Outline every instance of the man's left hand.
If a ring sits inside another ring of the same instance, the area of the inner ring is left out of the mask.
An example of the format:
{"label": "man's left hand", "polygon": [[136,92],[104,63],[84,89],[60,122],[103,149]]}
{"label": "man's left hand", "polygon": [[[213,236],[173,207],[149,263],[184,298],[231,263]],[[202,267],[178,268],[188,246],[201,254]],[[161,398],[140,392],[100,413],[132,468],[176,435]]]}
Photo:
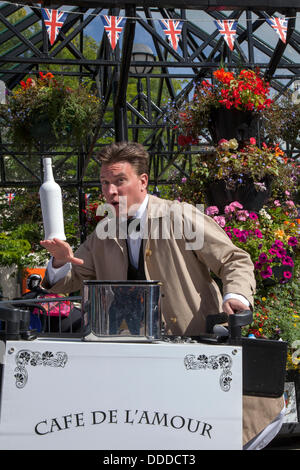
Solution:
{"label": "man's left hand", "polygon": [[223,303],[222,307],[224,312],[228,315],[233,314],[239,311],[247,310],[250,308],[243,303],[239,300],[238,299],[230,298]]}

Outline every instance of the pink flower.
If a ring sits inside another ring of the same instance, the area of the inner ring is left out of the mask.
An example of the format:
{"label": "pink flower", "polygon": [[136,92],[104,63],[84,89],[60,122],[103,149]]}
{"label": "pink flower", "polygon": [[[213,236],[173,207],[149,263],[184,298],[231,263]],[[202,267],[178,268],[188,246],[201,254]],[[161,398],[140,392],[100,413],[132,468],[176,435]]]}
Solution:
{"label": "pink flower", "polygon": [[287,256],[285,256],[284,258],[283,256],[282,263],[283,265],[294,266],[294,263],[291,257]]}
{"label": "pink flower", "polygon": [[251,137],[250,140],[250,144],[252,145],[256,145],[256,139],[253,137]]}
{"label": "pink flower", "polygon": [[235,207],[233,208],[243,209],[243,205],[242,205],[237,201],[233,201],[235,202],[230,203],[230,206]]}
{"label": "pink flower", "polygon": [[233,209],[230,205],[226,205],[224,210],[225,214],[228,214],[234,211],[234,207]]}
{"label": "pink flower", "polygon": [[253,212],[252,211],[249,215],[249,218],[253,220],[257,220],[258,218],[257,214]]}
{"label": "pink flower", "polygon": [[266,269],[260,272],[261,277],[264,279],[272,276],[273,272],[272,273],[272,269],[269,265]]}
{"label": "pink flower", "polygon": [[233,228],[233,232],[236,237],[239,237],[241,234],[241,230],[236,228]]}
{"label": "pink flower", "polygon": [[299,243],[298,242],[296,237],[290,237],[288,240],[288,245],[291,246],[295,246]]}
{"label": "pink flower", "polygon": [[283,248],[284,246],[283,242],[280,240],[274,240],[276,241],[272,244],[271,248]]}
{"label": "pink flower", "polygon": [[290,192],[287,190],[286,189],[285,194],[286,196],[290,196]]}
{"label": "pink flower", "polygon": [[226,214],[228,214],[235,211],[235,209],[243,209],[243,206],[237,201],[235,201],[226,206],[224,210]]}
{"label": "pink flower", "polygon": [[237,220],[242,221],[246,221],[249,215],[248,211],[246,210],[238,210],[236,216]]}
{"label": "pink flower", "polygon": [[274,200],[274,206],[278,207],[281,206],[280,201],[278,200]]}
{"label": "pink flower", "polygon": [[213,219],[217,222],[219,226],[224,227],[226,223],[225,217],[223,216],[214,216]]}
{"label": "pink flower", "polygon": [[292,273],[289,271],[284,271],[283,275],[285,279],[290,279],[292,277]]}
{"label": "pink flower", "polygon": [[181,180],[182,183],[186,183],[187,179],[186,177],[183,177]]}
{"label": "pink flower", "polygon": [[218,145],[221,145],[225,143],[229,143],[229,141],[225,139],[221,139],[218,143]]}
{"label": "pink flower", "polygon": [[293,201],[292,200],[288,200],[287,202],[286,200],[286,205],[289,207],[294,207],[295,205]]}
{"label": "pink flower", "polygon": [[263,238],[262,232],[258,229],[257,228],[254,232],[254,234],[255,234],[257,238]]}
{"label": "pink flower", "polygon": [[211,206],[207,207],[205,211],[206,215],[210,215],[208,216],[214,215],[219,213],[219,210],[217,206]]}

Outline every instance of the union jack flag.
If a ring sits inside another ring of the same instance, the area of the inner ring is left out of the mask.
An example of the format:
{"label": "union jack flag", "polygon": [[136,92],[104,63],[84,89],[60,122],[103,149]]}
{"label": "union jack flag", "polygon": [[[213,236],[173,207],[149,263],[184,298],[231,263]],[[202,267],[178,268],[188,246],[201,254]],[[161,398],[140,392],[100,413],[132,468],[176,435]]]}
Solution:
{"label": "union jack flag", "polygon": [[162,19],[160,20],[159,20],[161,25],[163,29],[164,34],[166,35],[174,50],[176,51],[178,47],[179,37],[181,34],[182,27],[183,21],[172,20],[166,19]]}
{"label": "union jack flag", "polygon": [[58,10],[45,9],[41,8],[42,14],[49,38],[51,46],[54,43],[67,16],[67,12],[62,12]]}
{"label": "union jack flag", "polygon": [[117,44],[119,38],[122,32],[124,25],[126,21],[126,18],[122,17],[112,16],[103,15],[101,18],[104,25],[104,28],[108,36],[112,49],[114,50]]}
{"label": "union jack flag", "polygon": [[15,193],[5,193],[5,196],[10,205],[12,201],[16,195]]}
{"label": "union jack flag", "polygon": [[266,19],[266,20],[270,26],[274,29],[284,43],[286,43],[286,36],[287,32],[288,20],[285,19],[285,17],[281,18],[275,17],[271,17]]}
{"label": "union jack flag", "polygon": [[218,29],[220,34],[223,35],[225,41],[230,49],[231,50],[235,49],[234,48],[234,42],[236,34],[237,25],[237,21],[235,20],[223,20],[225,21],[219,20],[214,20],[215,23]]}

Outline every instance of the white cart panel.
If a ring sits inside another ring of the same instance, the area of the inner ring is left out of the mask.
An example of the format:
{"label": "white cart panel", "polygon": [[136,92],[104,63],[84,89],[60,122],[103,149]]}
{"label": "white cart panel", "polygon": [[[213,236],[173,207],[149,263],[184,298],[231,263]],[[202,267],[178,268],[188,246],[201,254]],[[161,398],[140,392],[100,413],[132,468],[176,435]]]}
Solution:
{"label": "white cart panel", "polygon": [[110,449],[129,450],[228,449],[242,449],[242,348],[224,345],[211,345],[192,343],[169,343],[159,342],[155,344],[121,343],[89,343],[78,341],[57,341],[44,339],[31,342],[19,341],[7,341],[6,348],[4,370],[2,381],[0,433],[0,449]]}

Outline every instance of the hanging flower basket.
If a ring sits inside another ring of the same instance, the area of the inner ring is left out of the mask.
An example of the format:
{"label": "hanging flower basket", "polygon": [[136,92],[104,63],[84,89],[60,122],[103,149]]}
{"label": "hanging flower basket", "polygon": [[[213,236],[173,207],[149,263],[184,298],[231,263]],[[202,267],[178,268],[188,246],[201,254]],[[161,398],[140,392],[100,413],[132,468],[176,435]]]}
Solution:
{"label": "hanging flower basket", "polygon": [[235,138],[239,144],[239,146],[242,146],[249,142],[251,137],[258,138],[259,128],[259,116],[251,111],[242,111],[237,109],[215,108],[210,112],[209,126],[209,130],[214,143],[218,143],[222,138],[229,140]]}
{"label": "hanging flower basket", "polygon": [[16,148],[24,150],[24,147],[29,149],[34,145],[38,146],[42,144],[50,146],[68,143],[78,145],[90,134],[93,129],[92,123],[96,122],[101,110],[101,101],[89,91],[87,87],[81,85],[76,88],[72,88],[66,85],[62,79],[57,79],[50,73],[44,74],[40,72],[38,79],[29,79],[20,82],[20,87],[15,90],[8,99],[6,118],[8,129],[8,137]]}
{"label": "hanging flower basket", "polygon": [[[217,206],[222,210],[233,201],[239,201],[245,209],[258,212],[263,206],[270,196],[272,183],[272,178],[267,176],[263,178],[260,182],[266,190],[262,191],[259,191],[252,178],[244,175],[242,183],[238,183],[234,189],[228,189],[226,180],[217,180],[209,183],[205,191],[207,203],[210,206]],[[237,174],[235,176],[236,181],[239,179]]]}
{"label": "hanging flower basket", "polygon": [[187,103],[179,110],[175,110],[178,124],[179,133],[178,144],[184,146],[199,141],[199,136],[204,135],[206,131],[210,132],[214,145],[222,138],[228,139],[235,138],[239,143],[243,144],[251,137],[257,136],[259,119],[262,111],[272,105],[272,100],[268,98],[270,90],[269,83],[260,77],[259,69],[255,71],[244,69],[235,74],[222,68],[213,72],[215,83],[211,83],[205,80],[196,87],[192,102]]}

